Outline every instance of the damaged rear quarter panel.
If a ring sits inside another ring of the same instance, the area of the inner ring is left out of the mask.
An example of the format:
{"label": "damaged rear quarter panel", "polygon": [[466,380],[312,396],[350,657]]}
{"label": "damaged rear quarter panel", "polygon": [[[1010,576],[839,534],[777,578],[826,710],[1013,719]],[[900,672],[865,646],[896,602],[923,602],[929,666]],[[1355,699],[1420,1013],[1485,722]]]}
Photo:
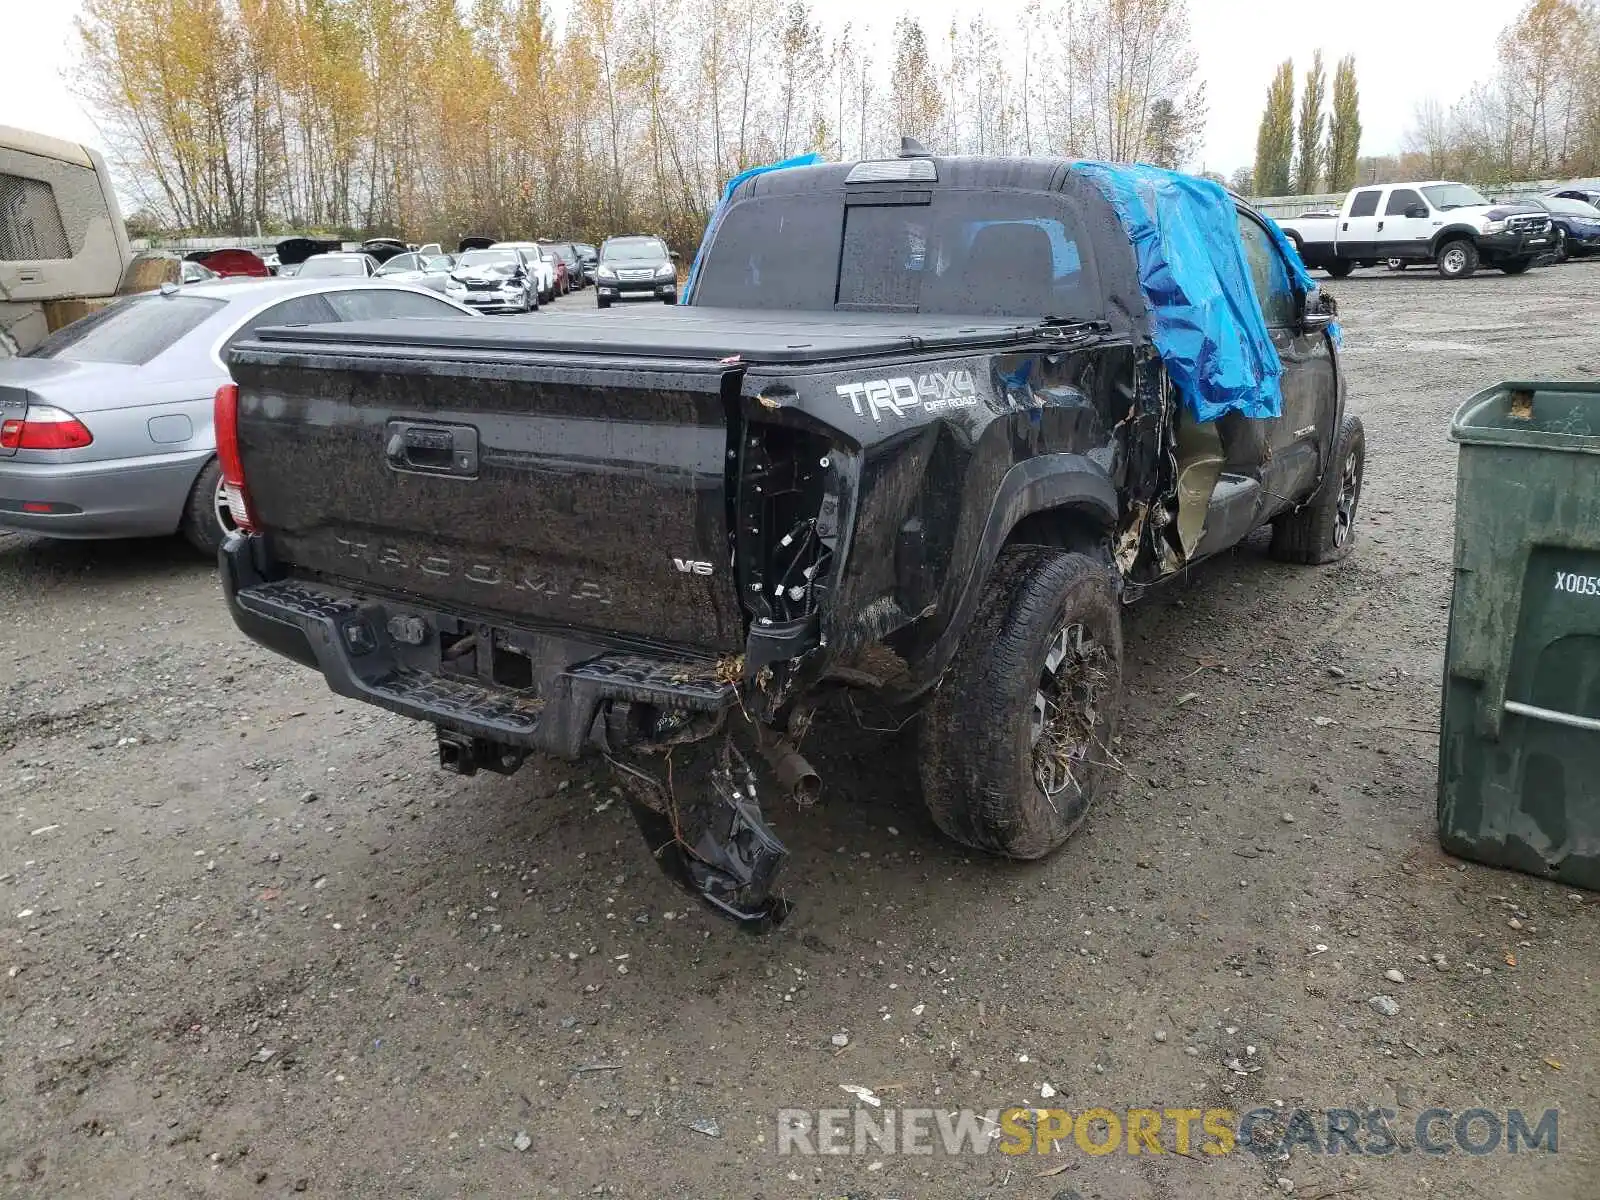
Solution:
{"label": "damaged rear quarter panel", "polygon": [[[917,692],[938,676],[957,641],[992,564],[1017,521],[1042,508],[1071,507],[1080,519],[1075,528],[1096,527],[1109,536],[1118,518],[1121,424],[1133,408],[1135,355],[1130,341],[1108,336],[1068,348],[1035,347],[998,353],[861,362],[808,374],[751,369],[744,394],[783,393],[813,427],[830,426],[841,445],[831,458],[832,492],[847,515],[823,627],[832,663],[865,669],[894,691]],[[865,656],[886,640],[894,653]]]}

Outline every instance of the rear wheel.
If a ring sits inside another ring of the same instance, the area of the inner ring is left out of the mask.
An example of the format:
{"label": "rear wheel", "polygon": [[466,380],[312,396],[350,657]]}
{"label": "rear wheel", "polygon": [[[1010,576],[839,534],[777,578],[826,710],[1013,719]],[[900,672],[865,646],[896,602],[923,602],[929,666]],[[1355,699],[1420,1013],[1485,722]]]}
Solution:
{"label": "rear wheel", "polygon": [[1341,279],[1348,277],[1354,269],[1354,263],[1348,260],[1336,259],[1325,268],[1328,274],[1334,278]]}
{"label": "rear wheel", "polygon": [[1386,262],[1387,269],[1393,272],[1404,272],[1407,268],[1408,264],[1405,259],[1397,258],[1389,258]]}
{"label": "rear wheel", "polygon": [[603,296],[597,295],[597,307],[601,309],[609,307],[611,303],[609,299]]}
{"label": "rear wheel", "polygon": [[1088,555],[1037,546],[1005,549],[994,568],[949,671],[929,702],[921,730],[920,771],[925,801],[938,828],[962,845],[1016,859],[1039,859],[1061,845],[1076,829],[1104,784],[1120,702],[1122,648],[1119,607],[1110,570]]}
{"label": "rear wheel", "polygon": [[1568,240],[1567,230],[1561,226],[1556,226],[1553,232],[1555,260],[1559,263],[1567,263],[1571,257],[1571,251]]}
{"label": "rear wheel", "polygon": [[1358,416],[1348,415],[1342,420],[1328,467],[1316,492],[1297,508],[1279,515],[1272,523],[1271,555],[1281,560],[1308,565],[1332,563],[1348,555],[1355,541],[1354,524],[1364,478],[1364,429]]}
{"label": "rear wheel", "polygon": [[215,557],[228,533],[233,532],[236,528],[223,491],[220,464],[214,457],[204,467],[192,488],[180,524],[179,532],[199,552],[209,557]]}
{"label": "rear wheel", "polygon": [[1462,279],[1470,277],[1477,270],[1479,263],[1479,255],[1475,243],[1464,239],[1458,239],[1446,243],[1439,249],[1437,257],[1437,268],[1440,275],[1447,279]]}

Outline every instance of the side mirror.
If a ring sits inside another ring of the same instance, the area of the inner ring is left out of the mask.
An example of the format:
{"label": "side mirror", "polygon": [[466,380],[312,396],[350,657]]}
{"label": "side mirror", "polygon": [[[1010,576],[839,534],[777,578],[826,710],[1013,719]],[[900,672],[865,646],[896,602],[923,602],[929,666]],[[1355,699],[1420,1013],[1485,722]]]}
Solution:
{"label": "side mirror", "polygon": [[1423,219],[1429,216],[1429,210],[1426,205],[1419,204],[1415,204],[1410,206],[1406,209],[1404,214],[1407,219]]}
{"label": "side mirror", "polygon": [[1304,332],[1311,333],[1326,330],[1336,319],[1338,308],[1335,298],[1319,288],[1306,294],[1302,299],[1301,327]]}
{"label": "side mirror", "polygon": [[671,259],[675,262],[679,260],[680,256],[678,252],[674,251],[669,251],[669,255]]}

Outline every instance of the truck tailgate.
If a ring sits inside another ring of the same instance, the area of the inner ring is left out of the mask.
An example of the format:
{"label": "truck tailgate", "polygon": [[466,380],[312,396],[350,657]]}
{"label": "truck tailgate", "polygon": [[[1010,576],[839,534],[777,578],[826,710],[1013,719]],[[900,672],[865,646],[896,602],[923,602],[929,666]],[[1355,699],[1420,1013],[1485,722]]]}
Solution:
{"label": "truck tailgate", "polygon": [[582,363],[570,355],[521,354],[492,362],[415,347],[299,342],[290,337],[236,349],[229,365],[240,387],[239,440],[253,516],[271,538],[274,557],[292,571],[429,600],[453,610],[506,615],[517,623],[587,629],[714,654],[740,649],[745,633],[730,561],[727,479],[730,439],[724,384],[738,368],[711,361]]}

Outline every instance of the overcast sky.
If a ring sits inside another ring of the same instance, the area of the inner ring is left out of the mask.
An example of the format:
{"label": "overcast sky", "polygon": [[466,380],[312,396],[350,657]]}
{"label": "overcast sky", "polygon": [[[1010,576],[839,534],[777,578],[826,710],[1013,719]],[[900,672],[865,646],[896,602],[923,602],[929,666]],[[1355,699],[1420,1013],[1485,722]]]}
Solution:
{"label": "overcast sky", "polygon": [[[1463,19],[1442,20],[1439,6],[1384,0],[1344,0],[1327,4],[1263,3],[1258,0],[1189,0],[1194,40],[1210,103],[1204,151],[1196,165],[1227,173],[1253,162],[1255,134],[1272,71],[1284,57],[1294,57],[1299,76],[1319,46],[1330,67],[1345,52],[1357,55],[1364,155],[1395,152],[1417,102],[1430,97],[1448,105],[1493,70],[1495,35],[1514,18],[1519,6],[1514,0],[1489,0],[1451,11]],[[104,140],[64,79],[76,60],[72,23],[79,0],[0,0],[0,28],[5,34],[5,65],[0,70],[0,122],[95,145]],[[945,27],[948,12],[975,13],[980,5],[946,6],[932,0],[910,5],[894,0],[812,0],[814,9],[831,28],[846,19],[868,23],[877,37],[884,40],[898,12],[915,7],[930,31]],[[1022,0],[987,0],[981,10],[1002,29],[1011,27]],[[558,0],[551,6],[560,13],[566,5]]]}

